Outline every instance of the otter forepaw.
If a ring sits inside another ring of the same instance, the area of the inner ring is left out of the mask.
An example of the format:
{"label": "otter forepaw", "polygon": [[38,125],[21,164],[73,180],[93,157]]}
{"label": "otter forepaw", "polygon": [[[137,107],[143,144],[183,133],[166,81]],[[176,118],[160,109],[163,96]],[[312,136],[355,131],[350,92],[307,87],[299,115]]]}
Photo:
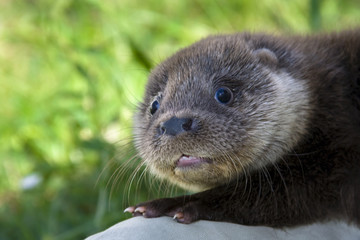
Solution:
{"label": "otter forepaw", "polygon": [[129,207],[124,210],[124,212],[132,213],[133,216],[143,216],[147,218],[153,218],[163,216],[168,216],[173,217],[173,219],[180,223],[190,223],[195,221],[199,219],[198,217],[199,215],[198,210],[196,202],[190,201],[186,198],[166,198],[162,199],[159,199],[139,204],[138,205]]}

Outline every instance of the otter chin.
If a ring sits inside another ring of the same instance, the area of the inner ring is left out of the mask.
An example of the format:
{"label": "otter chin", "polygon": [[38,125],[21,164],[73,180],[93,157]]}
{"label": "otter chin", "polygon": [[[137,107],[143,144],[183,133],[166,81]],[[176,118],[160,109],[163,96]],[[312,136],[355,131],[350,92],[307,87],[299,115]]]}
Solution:
{"label": "otter chin", "polygon": [[148,217],[175,216],[180,223],[190,223],[199,219],[279,227],[292,226],[331,219],[342,219],[356,224],[360,223],[360,167],[360,30],[306,36],[279,36],[245,33],[211,36],[179,51],[158,65],[150,74],[144,97],[134,118],[135,145],[143,161],[154,175],[197,193],[179,197],[153,200],[130,208],[133,214]]}
{"label": "otter chin", "polygon": [[209,158],[203,157],[196,157],[188,155],[182,155],[176,160],[174,160],[173,166],[166,169],[162,169],[150,167],[150,170],[157,176],[165,178],[169,181],[182,187],[182,188],[190,190],[195,192],[202,191],[209,189],[222,184],[229,181],[232,177],[236,177],[234,172],[234,176],[228,176],[233,173],[225,170],[229,167],[225,165],[217,163],[213,160]]}
{"label": "otter chin", "polygon": [[174,174],[172,182],[179,185],[184,188],[194,191],[202,191],[213,187],[225,182],[227,178],[228,179],[232,177],[229,176],[221,176],[216,169],[220,166],[214,166],[215,163],[211,159],[202,157],[197,157],[185,155],[182,155],[176,163],[174,170]]}

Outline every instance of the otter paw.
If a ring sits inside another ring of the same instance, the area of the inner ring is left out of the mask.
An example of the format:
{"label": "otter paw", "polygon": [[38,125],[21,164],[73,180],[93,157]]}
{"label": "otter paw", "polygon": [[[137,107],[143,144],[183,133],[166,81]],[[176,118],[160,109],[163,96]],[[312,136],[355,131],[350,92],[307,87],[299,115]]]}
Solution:
{"label": "otter paw", "polygon": [[159,199],[146,202],[138,204],[139,205],[129,207],[124,210],[124,212],[127,212],[132,213],[133,216],[139,216],[141,215],[148,218],[152,218],[162,216],[173,216],[175,213],[178,207],[178,205],[177,201],[171,198],[166,198],[162,199]]}
{"label": "otter paw", "polygon": [[147,218],[153,218],[163,216],[168,216],[173,217],[173,219],[180,223],[190,223],[198,220],[198,216],[199,216],[197,207],[195,202],[188,202],[183,198],[165,198],[163,199],[159,199],[139,204],[138,205],[129,207],[123,211],[126,212],[132,213],[133,216],[143,216]]}

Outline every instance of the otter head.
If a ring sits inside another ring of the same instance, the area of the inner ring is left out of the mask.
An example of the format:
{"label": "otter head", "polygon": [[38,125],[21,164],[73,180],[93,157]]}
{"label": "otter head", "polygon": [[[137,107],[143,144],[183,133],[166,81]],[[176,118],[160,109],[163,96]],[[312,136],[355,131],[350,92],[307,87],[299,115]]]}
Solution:
{"label": "otter head", "polygon": [[242,35],[228,35],[208,38],[178,52],[155,68],[150,75],[145,96],[135,117],[135,143],[140,155],[152,172],[159,176],[190,190],[203,190],[227,183],[242,174],[275,162],[298,142],[306,126],[308,99],[305,83],[292,77],[280,67],[277,56],[271,49],[264,47],[256,47]]}

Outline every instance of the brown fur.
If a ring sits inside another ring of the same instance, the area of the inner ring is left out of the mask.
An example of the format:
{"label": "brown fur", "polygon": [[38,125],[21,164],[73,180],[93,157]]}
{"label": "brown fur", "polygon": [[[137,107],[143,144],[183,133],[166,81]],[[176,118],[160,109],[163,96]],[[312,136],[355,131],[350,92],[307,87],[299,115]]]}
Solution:
{"label": "brown fur", "polygon": [[[143,159],[152,172],[183,187],[202,192],[187,196],[150,201],[130,208],[134,215],[142,214],[146,217],[155,217],[163,215],[176,216],[179,222],[188,223],[201,219],[278,227],[290,226],[332,219],[341,219],[360,224],[360,41],[360,31],[348,31],[339,33],[305,36],[278,37],[260,34],[241,34],[213,36],[200,41],[180,51],[159,65],[150,75],[144,100],[136,116],[135,127],[136,144]],[[171,118],[192,120],[190,129],[173,136],[159,130]],[[233,101],[228,104],[221,104],[214,99],[214,92],[224,85],[233,91]],[[182,154],[207,159],[201,164],[183,168],[176,166]],[[149,108],[155,98],[161,105],[152,116],[149,112]]]}

